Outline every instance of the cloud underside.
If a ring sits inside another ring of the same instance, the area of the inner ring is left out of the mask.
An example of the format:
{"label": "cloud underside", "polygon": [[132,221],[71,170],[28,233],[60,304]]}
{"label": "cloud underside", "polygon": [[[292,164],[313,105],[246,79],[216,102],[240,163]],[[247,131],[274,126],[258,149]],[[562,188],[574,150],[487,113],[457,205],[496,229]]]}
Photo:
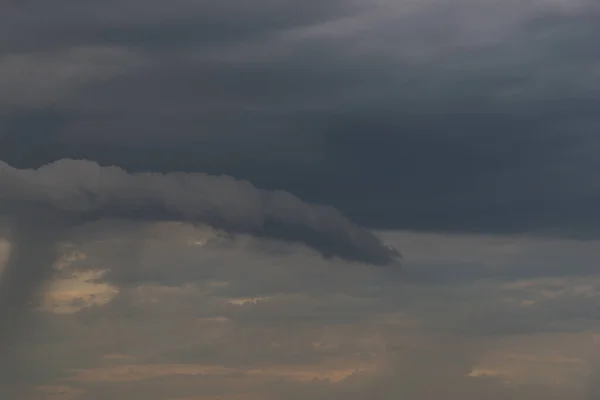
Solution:
{"label": "cloud underside", "polygon": [[251,182],[259,188],[285,190],[310,202],[333,205],[357,222],[372,228],[475,232],[521,232],[596,238],[600,190],[593,171],[598,170],[598,53],[595,48],[600,26],[596,3],[584,0],[504,2],[462,0],[449,6],[438,0],[417,3],[374,1],[361,4],[336,1],[314,2],[259,2],[250,7],[231,0],[226,6],[178,1],[169,7],[141,5],[138,0],[100,5],[62,0],[60,10],[70,9],[68,16],[39,2],[26,13],[17,6],[7,6],[0,22],[3,36],[13,38],[0,52],[0,158],[19,168],[37,167],[62,158],[84,158],[134,171],[224,173]]}
{"label": "cloud underside", "polygon": [[351,260],[376,264],[392,264],[399,255],[395,249],[386,245],[371,232],[353,223],[335,208],[308,204],[288,192],[259,190],[250,183],[225,176],[213,176],[197,173],[174,173],[168,174],[146,173],[130,174],[118,167],[101,167],[96,163],[83,160],[62,160],[35,170],[19,170],[0,162],[0,202],[3,216],[12,219],[17,230],[27,223],[34,230],[58,229],[61,225],[78,224],[106,219],[123,219],[152,221],[169,220],[205,224],[229,233],[244,233],[303,244],[312,247],[327,257],[336,256]]}

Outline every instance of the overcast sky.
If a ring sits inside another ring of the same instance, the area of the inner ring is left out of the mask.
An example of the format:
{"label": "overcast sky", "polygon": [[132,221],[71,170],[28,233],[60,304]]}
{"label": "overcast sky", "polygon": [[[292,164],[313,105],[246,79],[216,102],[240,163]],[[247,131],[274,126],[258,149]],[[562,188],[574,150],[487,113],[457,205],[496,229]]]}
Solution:
{"label": "overcast sky", "polygon": [[0,260],[4,266],[0,294],[0,396],[22,400],[305,400],[359,400],[600,399],[600,122],[600,3],[595,0],[251,0],[104,0],[31,0],[0,5],[0,244]]}

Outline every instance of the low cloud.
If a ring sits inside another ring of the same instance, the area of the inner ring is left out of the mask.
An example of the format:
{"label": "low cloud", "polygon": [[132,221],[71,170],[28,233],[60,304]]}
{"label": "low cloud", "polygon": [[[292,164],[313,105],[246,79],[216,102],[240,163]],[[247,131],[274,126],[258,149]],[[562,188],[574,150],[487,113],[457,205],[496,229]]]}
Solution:
{"label": "low cloud", "polygon": [[[79,223],[109,218],[119,218],[148,221],[174,220],[205,224],[230,233],[244,233],[286,241],[303,243],[329,257],[336,256],[344,259],[375,264],[393,264],[400,254],[393,248],[384,244],[376,235],[350,221],[339,211],[331,207],[306,203],[288,192],[259,190],[248,182],[225,176],[215,176],[199,173],[129,173],[117,167],[103,167],[93,162],[81,160],[62,160],[35,170],[18,170],[4,163],[0,165],[0,202],[4,216],[18,220],[36,210],[45,210],[63,220]],[[39,220],[40,224],[45,225],[45,221]]]}
{"label": "low cloud", "polygon": [[[68,238],[73,227],[102,219],[119,218],[147,221],[175,220],[208,225],[231,234],[242,233],[290,242],[297,242],[313,248],[325,256],[375,264],[394,264],[400,253],[386,245],[371,232],[356,225],[334,208],[306,203],[288,192],[259,190],[249,183],[225,176],[185,173],[162,174],[148,173],[130,174],[116,167],[102,167],[90,161],[63,160],[35,170],[18,170],[4,163],[0,164],[0,207],[2,215],[11,222],[11,251],[0,281],[0,352],[3,358],[2,368],[10,368],[15,359],[7,356],[18,336],[19,320],[28,315],[27,311],[52,274],[52,266],[59,259],[58,246],[62,240]],[[68,305],[75,307],[87,304],[85,300],[71,299]],[[9,384],[2,386],[13,397],[15,385]]]}

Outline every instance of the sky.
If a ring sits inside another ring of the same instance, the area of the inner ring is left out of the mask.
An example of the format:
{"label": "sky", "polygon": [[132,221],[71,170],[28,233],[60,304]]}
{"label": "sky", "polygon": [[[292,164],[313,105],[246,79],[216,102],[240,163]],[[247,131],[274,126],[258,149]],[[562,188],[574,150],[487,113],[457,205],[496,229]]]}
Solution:
{"label": "sky", "polygon": [[600,49],[600,4],[594,0],[304,0],[220,0],[104,0],[31,0],[0,5],[0,300],[0,397],[18,400],[364,400],[475,400],[600,399],[600,196]]}

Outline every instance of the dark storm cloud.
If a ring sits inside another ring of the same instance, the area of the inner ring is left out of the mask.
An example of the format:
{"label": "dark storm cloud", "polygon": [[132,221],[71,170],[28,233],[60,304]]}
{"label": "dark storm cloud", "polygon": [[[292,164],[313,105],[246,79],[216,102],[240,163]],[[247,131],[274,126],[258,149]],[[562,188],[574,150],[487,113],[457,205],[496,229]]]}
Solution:
{"label": "dark storm cloud", "polygon": [[[33,13],[10,6],[13,21],[2,26],[16,34],[8,46],[29,51],[67,46],[108,46],[133,48],[145,57],[143,65],[110,80],[84,85],[72,97],[42,109],[24,107],[4,113],[0,138],[0,157],[19,167],[39,166],[62,157],[81,157],[138,171],[197,171],[226,174],[245,179],[262,188],[286,190],[312,202],[332,204],[369,227],[456,231],[527,232],[598,237],[600,188],[593,172],[600,166],[597,109],[600,104],[598,64],[600,57],[595,45],[600,26],[597,8],[573,2],[563,8],[544,3],[502,4],[461,2],[449,10],[435,0],[410,12],[408,4],[367,3],[359,8],[337,2],[302,3],[253,3],[252,7],[232,2],[220,7],[201,2],[177,2],[167,6],[152,3],[142,8],[133,0],[90,7],[86,2],[64,2],[71,13],[51,12],[41,5]],[[34,26],[48,43],[21,32],[23,26]],[[48,23],[38,24],[42,14]]]}
{"label": "dark storm cloud", "polygon": [[[86,222],[109,218],[122,218],[147,221],[166,220],[183,221],[206,224],[218,229],[233,233],[244,233],[308,245],[328,257],[338,256],[347,259],[376,264],[391,264],[399,254],[369,231],[354,224],[334,208],[321,205],[308,204],[287,192],[259,190],[247,181],[242,181],[226,176],[214,176],[198,173],[173,173],[169,174],[147,173],[130,174],[117,167],[101,167],[96,163],[83,160],[62,160],[35,170],[18,170],[0,161],[0,215],[15,220],[18,227],[23,218],[31,219],[32,211],[47,210],[57,217],[59,221]],[[38,218],[34,224],[46,227],[46,220]]]}
{"label": "dark storm cloud", "polygon": [[99,3],[85,1],[61,0],[51,4],[41,1],[32,1],[25,7],[16,3],[4,6],[1,19],[3,34],[11,35],[12,40],[4,43],[2,49],[9,51],[26,51],[85,44],[139,45],[151,48],[159,48],[200,43],[210,45],[220,44],[235,40],[244,40],[276,30],[309,24],[329,19],[348,12],[352,8],[349,3],[336,0],[320,1],[310,0],[306,2],[261,0],[250,3],[234,0],[227,0],[218,2],[181,0],[170,1],[168,5],[162,2],[142,2],[138,0],[110,1]]}

